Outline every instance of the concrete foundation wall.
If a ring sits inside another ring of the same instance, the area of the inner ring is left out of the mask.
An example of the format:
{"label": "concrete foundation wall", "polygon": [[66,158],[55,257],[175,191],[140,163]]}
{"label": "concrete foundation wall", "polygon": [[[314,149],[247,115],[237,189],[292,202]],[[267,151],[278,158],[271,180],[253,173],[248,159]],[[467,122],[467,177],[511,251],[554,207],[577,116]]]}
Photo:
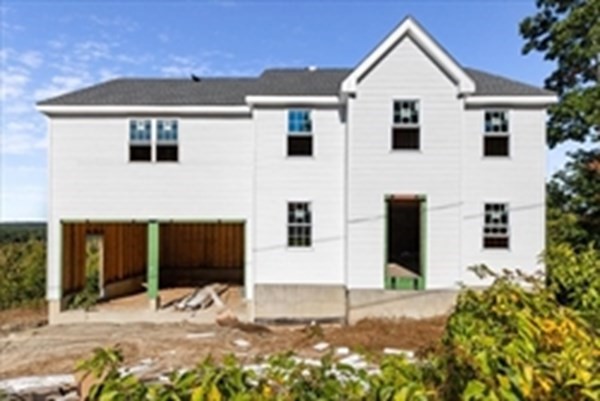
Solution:
{"label": "concrete foundation wall", "polygon": [[295,320],[345,320],[345,290],[344,286],[326,285],[274,285],[264,284],[255,286],[255,292],[254,319],[260,321]]}
{"label": "concrete foundation wall", "polygon": [[425,318],[447,314],[451,311],[456,301],[458,291],[453,289],[443,290],[408,291],[375,290],[365,289],[359,289],[349,291],[349,323],[353,323],[365,318],[395,318],[399,317],[420,318]]}

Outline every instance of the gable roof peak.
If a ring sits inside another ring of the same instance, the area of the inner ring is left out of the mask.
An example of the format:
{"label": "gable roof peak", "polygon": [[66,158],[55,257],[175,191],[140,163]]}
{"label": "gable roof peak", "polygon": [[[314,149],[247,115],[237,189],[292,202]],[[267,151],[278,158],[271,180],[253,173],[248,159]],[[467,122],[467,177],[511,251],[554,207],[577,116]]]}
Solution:
{"label": "gable roof peak", "polygon": [[420,47],[451,77],[457,82],[457,86],[460,94],[469,94],[475,92],[475,83],[456,60],[422,27],[414,17],[408,15],[360,62],[342,84],[341,88],[342,92],[350,93],[355,92],[359,80],[369,72],[373,66],[389,52],[394,46],[406,36],[417,42]]}

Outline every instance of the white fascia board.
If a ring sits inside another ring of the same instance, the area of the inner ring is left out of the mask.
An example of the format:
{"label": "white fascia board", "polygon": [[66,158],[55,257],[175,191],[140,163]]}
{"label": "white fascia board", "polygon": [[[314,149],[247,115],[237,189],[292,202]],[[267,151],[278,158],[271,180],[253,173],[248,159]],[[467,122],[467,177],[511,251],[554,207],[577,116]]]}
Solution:
{"label": "white fascia board", "polygon": [[246,96],[245,100],[248,105],[284,105],[289,104],[312,105],[339,105],[343,101],[337,96]]}
{"label": "white fascia board", "polygon": [[478,106],[495,105],[509,106],[513,105],[520,106],[546,106],[558,103],[558,97],[554,95],[548,95],[546,96],[469,96],[465,98],[465,103],[468,105]]}
{"label": "white fascia board", "polygon": [[159,114],[178,114],[182,115],[199,114],[250,114],[250,109],[247,105],[227,106],[184,106],[180,105],[166,106],[121,105],[38,105],[37,110],[43,113],[51,115],[63,114],[67,115],[74,114]]}
{"label": "white fascia board", "polygon": [[414,40],[451,76],[458,82],[459,92],[463,94],[475,93],[475,83],[453,58],[426,32],[410,17],[402,23],[376,48],[363,60],[343,82],[341,87],[343,92],[354,93],[359,79],[405,35],[410,36]]}

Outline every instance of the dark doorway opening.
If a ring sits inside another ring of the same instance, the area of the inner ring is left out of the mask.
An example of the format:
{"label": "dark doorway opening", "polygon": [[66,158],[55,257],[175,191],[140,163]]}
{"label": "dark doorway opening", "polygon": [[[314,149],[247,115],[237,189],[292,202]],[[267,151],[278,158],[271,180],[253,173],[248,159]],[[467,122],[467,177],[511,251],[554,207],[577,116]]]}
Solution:
{"label": "dark doorway opening", "polygon": [[423,272],[422,248],[423,250],[422,219],[423,199],[414,196],[406,197],[393,196],[388,198],[386,204],[387,214],[387,231],[386,280],[386,287],[397,289],[416,289],[421,287]]}

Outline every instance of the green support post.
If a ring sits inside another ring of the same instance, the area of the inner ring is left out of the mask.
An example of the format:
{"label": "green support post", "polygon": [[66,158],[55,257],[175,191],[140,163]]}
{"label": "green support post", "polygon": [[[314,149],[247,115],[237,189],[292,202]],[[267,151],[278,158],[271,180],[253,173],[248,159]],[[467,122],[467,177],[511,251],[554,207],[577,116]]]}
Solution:
{"label": "green support post", "polygon": [[156,221],[150,221],[148,224],[148,259],[147,282],[147,292],[150,302],[151,308],[157,309],[159,305],[158,293],[159,283],[159,223]]}
{"label": "green support post", "polygon": [[420,199],[420,251],[419,249],[420,257],[420,270],[421,276],[418,280],[417,284],[417,288],[421,290],[425,289],[426,284],[427,264],[427,200],[425,196],[421,196]]}

